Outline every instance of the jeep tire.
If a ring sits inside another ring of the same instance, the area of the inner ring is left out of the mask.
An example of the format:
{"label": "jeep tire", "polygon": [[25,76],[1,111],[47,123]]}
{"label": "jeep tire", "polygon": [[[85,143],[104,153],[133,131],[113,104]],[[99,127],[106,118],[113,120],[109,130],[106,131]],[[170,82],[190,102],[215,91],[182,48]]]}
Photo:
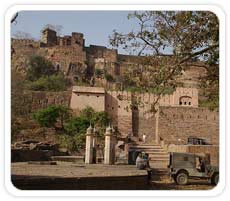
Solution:
{"label": "jeep tire", "polygon": [[180,172],[176,175],[175,179],[177,184],[182,185],[186,185],[188,182],[188,174],[184,172]]}
{"label": "jeep tire", "polygon": [[219,173],[214,173],[212,177],[211,178],[211,184],[216,185],[218,184],[219,178]]}

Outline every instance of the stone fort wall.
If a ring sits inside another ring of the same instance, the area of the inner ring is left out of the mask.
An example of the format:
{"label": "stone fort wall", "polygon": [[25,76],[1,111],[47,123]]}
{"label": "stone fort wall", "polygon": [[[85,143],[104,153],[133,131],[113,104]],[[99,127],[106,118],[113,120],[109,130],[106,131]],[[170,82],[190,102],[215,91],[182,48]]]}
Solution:
{"label": "stone fort wall", "polygon": [[186,143],[189,136],[194,136],[206,138],[208,142],[215,145],[219,145],[219,113],[216,111],[211,111],[207,108],[197,108],[175,107],[160,107],[159,130],[159,136],[167,143],[173,143],[175,144]]}
{"label": "stone fort wall", "polygon": [[[211,144],[218,145],[219,143],[219,113],[215,111],[211,111],[205,108],[167,107],[160,107],[159,124],[159,137],[164,140],[165,144],[186,144],[188,137],[193,136],[204,138]],[[156,122],[155,115],[148,117],[138,114],[129,119],[130,125],[123,125],[122,129],[124,133],[128,133],[132,128],[136,129],[137,137],[141,139],[143,134],[147,135],[146,136],[146,142],[151,143],[155,143],[155,130]],[[126,121],[127,116],[120,116],[120,121]]]}
{"label": "stone fort wall", "polygon": [[70,104],[71,92],[67,91],[57,92],[47,92],[41,91],[43,92],[33,91],[26,91],[24,95],[24,99],[20,101],[22,101],[25,105],[27,105],[26,111],[21,111],[22,114],[27,114],[43,108],[45,108],[51,105],[63,105],[69,107]]}
{"label": "stone fort wall", "polygon": [[[207,108],[190,107],[180,106],[160,106],[159,125],[159,135],[162,140],[164,140],[165,144],[182,144],[186,143],[189,136],[194,136],[206,138],[208,142],[215,145],[219,145],[219,113],[216,111],[211,111]],[[142,138],[142,134],[146,133],[148,143],[154,142],[155,138],[155,126],[156,120],[154,114],[143,115],[143,111],[133,110],[130,109],[131,100],[132,96],[130,92],[119,92],[111,91],[106,93],[105,100],[105,111],[112,117],[114,126],[117,126],[121,134],[125,136],[132,132],[137,137]],[[64,105],[70,107],[71,95],[72,92],[68,91],[62,92],[30,92],[25,93],[24,103],[28,105],[26,113],[33,112],[41,108],[45,108],[50,105]],[[87,100],[84,104],[88,105]],[[96,97],[94,101],[97,101]]]}

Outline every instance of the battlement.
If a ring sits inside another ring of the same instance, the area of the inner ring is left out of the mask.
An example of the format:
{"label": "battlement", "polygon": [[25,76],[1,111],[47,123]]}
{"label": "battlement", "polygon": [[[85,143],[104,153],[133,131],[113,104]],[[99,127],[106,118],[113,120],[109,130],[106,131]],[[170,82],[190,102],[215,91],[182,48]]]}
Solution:
{"label": "battlement", "polygon": [[36,41],[31,39],[18,39],[12,38],[11,41],[12,46],[13,45],[28,46],[30,45],[37,46],[39,45],[39,42]]}
{"label": "battlement", "polygon": [[72,31],[72,35],[58,36],[57,35],[56,31],[55,31],[51,29],[47,28],[42,31],[41,43],[41,47],[45,47],[60,46],[78,46],[83,48],[84,46],[85,41],[84,39],[84,35],[83,33],[73,32]]}

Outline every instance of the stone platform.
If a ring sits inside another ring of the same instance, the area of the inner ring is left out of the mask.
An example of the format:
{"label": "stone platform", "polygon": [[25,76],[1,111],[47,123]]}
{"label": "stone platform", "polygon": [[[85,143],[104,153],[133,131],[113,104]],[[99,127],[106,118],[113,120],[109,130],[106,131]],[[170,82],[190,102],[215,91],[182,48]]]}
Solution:
{"label": "stone platform", "polygon": [[137,170],[135,166],[131,165],[114,165],[92,164],[88,165],[66,162],[59,162],[55,165],[51,165],[37,162],[38,163],[28,163],[24,162],[22,163],[12,163],[11,167],[12,181],[15,187],[24,190],[135,190],[139,189],[141,190],[148,189],[148,175],[146,170]]}

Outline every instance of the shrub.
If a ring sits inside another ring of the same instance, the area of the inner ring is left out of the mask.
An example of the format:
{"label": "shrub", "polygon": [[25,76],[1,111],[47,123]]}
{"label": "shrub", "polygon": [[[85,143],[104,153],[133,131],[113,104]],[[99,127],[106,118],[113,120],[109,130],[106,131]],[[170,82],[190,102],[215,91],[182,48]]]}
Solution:
{"label": "shrub", "polygon": [[95,71],[95,73],[96,77],[100,78],[103,74],[103,70],[101,69],[96,68]]}
{"label": "shrub", "polygon": [[70,135],[76,135],[80,134],[85,133],[87,128],[89,127],[90,123],[90,119],[88,119],[82,116],[77,117],[73,118],[67,122],[64,126],[64,128],[67,134]]}
{"label": "shrub", "polygon": [[45,57],[38,56],[36,55],[29,58],[28,68],[27,75],[28,76],[26,76],[28,80],[33,81],[34,81],[38,79],[43,76],[49,76],[55,73],[55,69],[52,63],[44,58]]}
{"label": "shrub", "polygon": [[33,117],[41,126],[46,127],[55,127],[53,128],[57,129],[56,123],[59,121],[61,125],[62,130],[64,126],[63,127],[64,121],[65,121],[69,118],[70,114],[70,109],[64,106],[58,105],[53,105],[51,106],[47,106],[49,107],[40,110],[35,113],[34,113]]}
{"label": "shrub", "polygon": [[38,80],[31,82],[28,83],[27,86],[28,89],[38,91],[63,91],[68,89],[69,83],[68,79],[65,78],[63,74],[56,74],[58,75],[45,76],[40,77]]}
{"label": "shrub", "polygon": [[109,82],[114,82],[115,81],[114,77],[110,74],[106,73],[105,75],[105,79]]}

